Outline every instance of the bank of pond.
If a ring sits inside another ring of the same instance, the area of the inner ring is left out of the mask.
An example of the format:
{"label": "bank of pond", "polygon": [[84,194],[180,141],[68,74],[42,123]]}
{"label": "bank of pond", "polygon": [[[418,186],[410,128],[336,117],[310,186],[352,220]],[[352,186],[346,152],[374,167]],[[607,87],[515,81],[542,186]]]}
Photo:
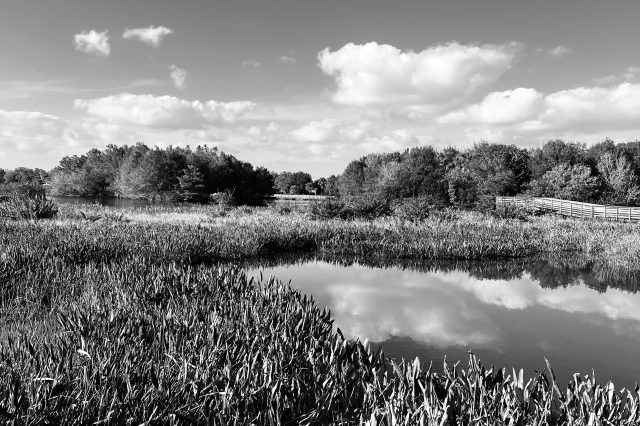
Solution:
{"label": "bank of pond", "polygon": [[[117,213],[108,209],[62,210],[56,221],[0,222],[0,419],[25,424],[495,424],[637,424],[640,420],[636,382],[640,377],[635,355],[640,351],[639,271],[622,251],[627,237],[637,237],[638,228],[628,224],[581,224],[547,217],[530,222],[502,221],[462,215],[452,222],[430,221],[422,223],[317,221],[291,213],[282,216],[268,210],[221,213],[200,209],[150,207]],[[510,256],[511,250],[528,247],[527,256]]]}

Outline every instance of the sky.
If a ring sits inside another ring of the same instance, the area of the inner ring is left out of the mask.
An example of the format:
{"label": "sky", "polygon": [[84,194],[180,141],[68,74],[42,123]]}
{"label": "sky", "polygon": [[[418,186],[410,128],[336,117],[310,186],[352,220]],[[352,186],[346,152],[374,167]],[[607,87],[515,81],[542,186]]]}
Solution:
{"label": "sky", "polygon": [[640,51],[636,27],[640,17],[640,3],[636,0],[386,0],[0,0],[0,168],[39,167],[49,171],[63,156],[83,154],[92,148],[143,142],[152,147],[212,145],[245,161],[279,172],[305,170],[316,178],[341,173],[349,162],[371,152],[391,152],[419,146],[467,148],[480,141],[535,147],[556,138],[593,144],[609,137],[619,143],[640,139]]}

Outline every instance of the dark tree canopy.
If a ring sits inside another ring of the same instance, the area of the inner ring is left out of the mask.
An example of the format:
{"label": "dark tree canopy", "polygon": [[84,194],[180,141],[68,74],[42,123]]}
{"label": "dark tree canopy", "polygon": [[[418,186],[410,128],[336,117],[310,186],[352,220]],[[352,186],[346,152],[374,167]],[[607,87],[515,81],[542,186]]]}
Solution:
{"label": "dark tree canopy", "polygon": [[239,160],[214,148],[198,146],[194,151],[189,147],[150,148],[141,143],[135,145],[118,147],[110,144],[104,151],[93,149],[83,156],[64,157],[52,172],[51,182],[53,193],[59,195],[82,196],[115,196],[131,198],[146,198],[179,199],[191,201],[199,201],[207,199],[212,193],[230,192],[239,203],[256,203],[273,193],[273,178],[265,168],[255,168],[250,164]]}

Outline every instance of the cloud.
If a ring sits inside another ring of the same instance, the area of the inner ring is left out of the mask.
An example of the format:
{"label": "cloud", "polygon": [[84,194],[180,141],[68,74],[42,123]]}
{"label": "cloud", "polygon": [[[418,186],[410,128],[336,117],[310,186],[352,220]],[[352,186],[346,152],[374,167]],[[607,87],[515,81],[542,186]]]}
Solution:
{"label": "cloud", "polygon": [[318,53],[319,65],[323,72],[335,78],[337,89],[333,96],[335,102],[347,105],[359,106],[400,104],[441,106],[469,98],[480,88],[491,84],[512,67],[519,45],[515,43],[500,45],[463,45],[456,42],[431,47],[419,52],[403,51],[393,46],[372,42],[362,45],[350,43],[333,52],[326,48]]}
{"label": "cloud", "polygon": [[547,50],[547,53],[552,56],[558,58],[564,57],[572,52],[572,49],[566,46],[560,45],[554,47]]}
{"label": "cloud", "polygon": [[172,80],[175,87],[182,90],[185,86],[185,82],[188,74],[185,69],[178,67],[175,65],[170,65],[169,70],[170,68],[170,75]]}
{"label": "cloud", "polygon": [[533,126],[543,129],[575,129],[579,131],[601,131],[640,127],[640,85],[626,82],[612,87],[584,87],[556,92],[548,95],[544,99],[545,109]]}
{"label": "cloud", "polygon": [[166,36],[174,33],[174,31],[169,28],[162,26],[150,26],[145,28],[125,29],[122,37],[126,39],[134,39],[150,45],[157,48],[159,45]]}
{"label": "cloud", "polygon": [[364,152],[371,153],[391,152],[402,151],[407,148],[412,146],[416,146],[421,142],[418,138],[405,129],[398,129],[383,137],[373,136],[367,137],[360,145]]}
{"label": "cloud", "polygon": [[594,78],[592,81],[596,84],[601,85],[609,85],[613,84],[617,82],[625,82],[623,81],[631,82],[636,80],[640,74],[640,67],[628,67],[624,73],[618,74],[614,74],[606,76]]}
{"label": "cloud", "polygon": [[12,111],[0,110],[0,163],[5,167],[11,168],[20,166],[37,167],[48,169],[52,168],[60,158],[66,155],[81,154],[94,147],[103,147],[111,143],[130,143],[140,139],[136,134],[115,124],[106,123],[87,117],[82,117],[70,120],[53,115],[36,111]]}
{"label": "cloud", "polygon": [[138,95],[126,93],[106,97],[86,100],[76,99],[74,104],[76,109],[85,111],[92,115],[106,120],[111,123],[130,124],[147,127],[166,128],[199,128],[206,124],[229,125],[234,123],[245,114],[255,108],[256,104],[249,101],[221,102],[210,100],[205,102],[197,101],[190,101],[170,96]]}
{"label": "cloud", "polygon": [[280,59],[280,61],[286,64],[296,64],[296,60],[295,57],[286,55],[282,55],[279,59]]}
{"label": "cloud", "polygon": [[250,60],[245,60],[241,63],[241,67],[245,69],[259,69],[263,66],[260,62],[255,60],[249,59]]}
{"label": "cloud", "polygon": [[99,56],[110,56],[110,50],[108,31],[98,32],[94,30],[84,31],[74,36],[74,41],[75,49],[82,52]]}
{"label": "cloud", "polygon": [[540,111],[543,105],[543,94],[531,88],[519,88],[500,92],[493,92],[486,96],[480,103],[469,106],[461,110],[455,111],[438,118],[439,123],[451,124],[478,123],[501,125],[502,124],[511,124],[520,122],[535,118]]}

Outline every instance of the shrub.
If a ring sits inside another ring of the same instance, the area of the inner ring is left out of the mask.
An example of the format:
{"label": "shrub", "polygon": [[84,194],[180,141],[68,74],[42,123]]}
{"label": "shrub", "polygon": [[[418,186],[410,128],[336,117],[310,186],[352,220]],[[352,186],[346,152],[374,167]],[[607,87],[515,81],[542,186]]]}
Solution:
{"label": "shrub", "polygon": [[357,218],[372,219],[388,215],[392,213],[391,205],[389,201],[385,199],[376,198],[364,196],[357,196],[351,197],[346,201],[346,214],[348,217]]}
{"label": "shrub", "polygon": [[309,211],[313,218],[330,219],[339,218],[343,218],[347,216],[346,205],[342,200],[330,197],[332,198],[327,198],[321,201],[315,201],[310,204]]}
{"label": "shrub", "polygon": [[501,219],[515,219],[524,221],[528,220],[529,217],[535,213],[531,208],[521,205],[513,204],[504,204],[496,207],[492,212],[492,216]]}
{"label": "shrub", "polygon": [[0,201],[0,217],[8,218],[14,220],[27,219],[34,220],[54,218],[58,212],[58,208],[56,204],[51,201],[39,198],[33,198],[23,195],[14,195],[4,196],[2,201]]}
{"label": "shrub", "polygon": [[213,204],[225,208],[230,208],[236,206],[236,201],[234,195],[229,190],[224,192],[220,192],[214,193],[209,196],[211,204]]}
{"label": "shrub", "polygon": [[435,206],[425,197],[417,197],[415,198],[408,198],[397,201],[393,207],[393,213],[398,218],[410,221],[421,221],[429,217],[431,213],[435,210]]}

